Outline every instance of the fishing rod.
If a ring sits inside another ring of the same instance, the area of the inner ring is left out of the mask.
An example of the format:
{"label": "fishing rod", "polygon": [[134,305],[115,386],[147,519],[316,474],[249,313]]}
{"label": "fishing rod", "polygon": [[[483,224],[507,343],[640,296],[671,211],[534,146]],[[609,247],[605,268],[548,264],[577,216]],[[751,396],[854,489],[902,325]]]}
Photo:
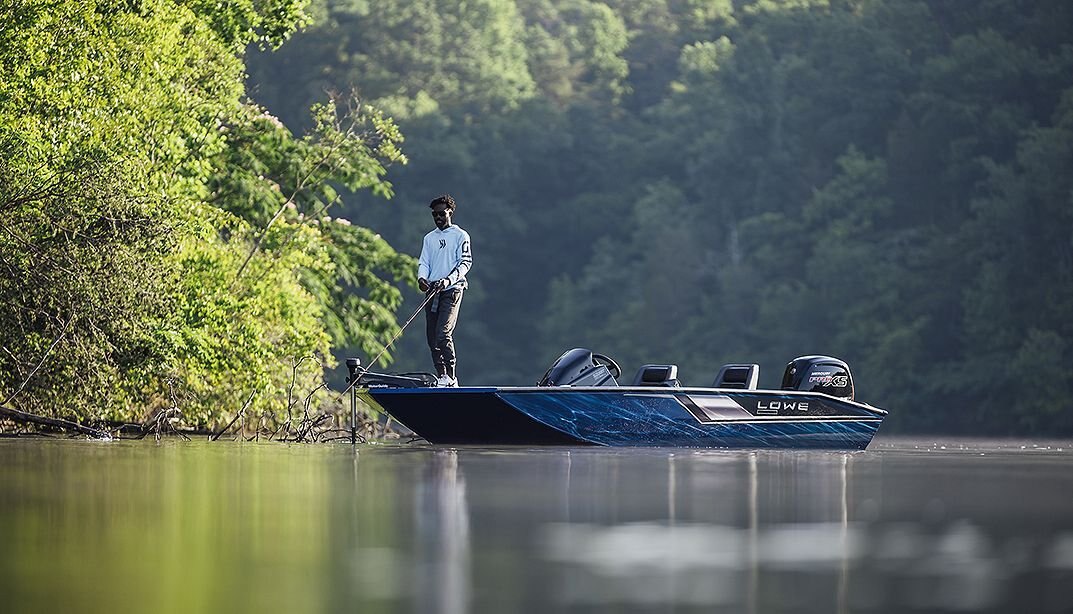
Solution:
{"label": "fishing rod", "polygon": [[[430,283],[423,302],[417,308],[409,318],[373,359],[369,362],[369,366],[374,365],[387,350],[399,337],[406,328],[424,308],[432,298],[436,296],[450,284],[449,277],[457,271],[457,266],[444,278],[435,282]],[[359,371],[365,372],[368,370],[355,364],[356,369],[351,369],[352,373]],[[353,387],[354,382],[351,382],[347,389],[343,391],[343,395]],[[350,361],[355,359],[348,359],[348,367],[351,367]],[[357,377],[351,377],[356,381]]]}
{"label": "fishing rod", "polygon": [[424,300],[417,308],[409,318],[381,350],[369,363],[369,365],[374,365],[394,342],[400,337],[402,333],[438,292],[438,290],[434,291],[431,287],[430,290],[426,295]]}

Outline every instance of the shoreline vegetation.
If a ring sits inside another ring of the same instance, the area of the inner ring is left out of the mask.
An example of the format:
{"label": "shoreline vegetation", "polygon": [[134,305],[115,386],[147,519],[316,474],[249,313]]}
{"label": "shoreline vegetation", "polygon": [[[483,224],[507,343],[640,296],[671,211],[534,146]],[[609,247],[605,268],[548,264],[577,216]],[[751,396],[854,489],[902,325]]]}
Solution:
{"label": "shoreline vegetation", "polygon": [[187,441],[195,437],[215,441],[222,439],[236,441],[272,441],[290,443],[326,443],[342,441],[362,443],[381,441],[415,440],[406,429],[395,423],[390,416],[358,412],[356,424],[350,425],[349,412],[337,404],[329,409],[310,412],[310,393],[301,405],[296,402],[286,420],[277,426],[270,426],[269,416],[265,412],[255,415],[248,413],[252,395],[231,420],[217,430],[187,425],[180,407],[171,407],[159,410],[142,423],[135,423],[103,420],[83,422],[32,414],[10,407],[0,405],[0,437],[72,437],[83,436],[98,440],[132,439],[139,440],[152,436],[157,442],[166,437],[175,437]]}
{"label": "shoreline vegetation", "polygon": [[414,258],[397,252],[379,235],[338,215],[343,199],[391,199],[394,186],[384,177],[390,167],[408,162],[398,145],[404,140],[393,120],[351,94],[332,93],[311,107],[312,127],[296,135],[246,95],[244,58],[247,46],[277,47],[308,20],[306,0],[216,2],[161,0],[131,2],[18,0],[5,4],[0,37],[0,319],[0,402],[7,420],[41,429],[65,428],[92,435],[137,433],[220,434],[235,427],[251,436],[311,441],[338,429],[337,400],[327,391],[327,373],[337,364],[331,350],[345,347],[372,356],[398,331],[397,314],[406,286],[416,287]]}
{"label": "shoreline vegetation", "polygon": [[38,416],[0,405],[0,438],[39,437],[85,437],[97,440],[139,440],[151,437],[157,441],[167,437],[189,441],[195,438],[203,438],[209,441],[221,440],[255,442],[314,443],[389,441],[414,441],[413,436],[408,436],[388,417],[385,422],[361,415],[353,431],[342,411],[299,415],[293,423],[286,422],[273,430],[265,427],[263,414],[259,424],[250,424],[245,410],[241,411],[219,431],[184,426],[180,412],[174,409],[159,411],[143,423],[125,423],[105,421],[85,424],[63,419]]}
{"label": "shoreline vegetation", "polygon": [[[375,356],[396,334],[417,293],[414,257],[395,249],[417,246],[430,225],[425,202],[448,190],[459,202],[458,219],[475,238],[476,267],[457,337],[462,381],[527,386],[564,350],[582,344],[630,365],[676,363],[684,382],[706,386],[720,363],[759,363],[761,385],[773,386],[789,358],[814,352],[849,362],[863,399],[891,411],[883,427],[891,432],[1073,437],[1073,205],[1073,2],[982,0],[956,8],[931,0],[384,0],[375,3],[340,0],[8,0],[0,12],[0,407],[106,431],[127,424],[159,434],[172,425],[208,436],[242,425],[248,437],[295,431],[305,416],[340,415],[329,388],[339,356]],[[428,368],[420,333],[402,336],[375,366],[404,372]]]}

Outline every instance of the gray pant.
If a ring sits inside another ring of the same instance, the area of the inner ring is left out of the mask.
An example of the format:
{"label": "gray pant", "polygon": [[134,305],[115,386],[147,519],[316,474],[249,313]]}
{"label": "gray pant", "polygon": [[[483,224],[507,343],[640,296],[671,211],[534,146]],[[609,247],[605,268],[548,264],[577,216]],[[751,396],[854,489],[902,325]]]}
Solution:
{"label": "gray pant", "polygon": [[436,370],[438,375],[455,376],[456,355],[453,337],[463,293],[463,288],[457,288],[440,292],[438,296],[433,298],[425,307],[426,327],[426,336]]}

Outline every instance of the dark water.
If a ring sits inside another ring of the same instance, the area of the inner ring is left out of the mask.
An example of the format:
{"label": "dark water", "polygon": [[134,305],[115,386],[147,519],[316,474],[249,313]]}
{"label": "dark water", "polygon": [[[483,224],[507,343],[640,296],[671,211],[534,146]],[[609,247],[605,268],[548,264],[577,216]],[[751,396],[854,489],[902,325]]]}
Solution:
{"label": "dark water", "polygon": [[468,612],[908,612],[912,611],[1073,612],[1073,447],[1064,443],[961,442],[877,440],[867,453],[843,453],[637,449],[438,449],[414,445],[317,445],[0,440],[0,610],[7,612]]}

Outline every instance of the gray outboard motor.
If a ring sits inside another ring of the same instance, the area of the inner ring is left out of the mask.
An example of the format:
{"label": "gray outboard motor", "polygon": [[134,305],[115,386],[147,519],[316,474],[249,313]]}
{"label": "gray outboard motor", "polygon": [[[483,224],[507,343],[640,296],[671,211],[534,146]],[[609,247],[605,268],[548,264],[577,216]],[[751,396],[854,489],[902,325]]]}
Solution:
{"label": "gray outboard motor", "polygon": [[615,361],[603,355],[595,354],[586,348],[575,348],[567,351],[556,360],[538,383],[537,386],[617,386],[616,377],[621,375],[621,370]]}
{"label": "gray outboard motor", "polygon": [[852,375],[846,362],[833,357],[817,355],[797,357],[787,364],[784,374],[781,388],[785,390],[792,390],[816,392],[844,399],[853,400],[854,394]]}

